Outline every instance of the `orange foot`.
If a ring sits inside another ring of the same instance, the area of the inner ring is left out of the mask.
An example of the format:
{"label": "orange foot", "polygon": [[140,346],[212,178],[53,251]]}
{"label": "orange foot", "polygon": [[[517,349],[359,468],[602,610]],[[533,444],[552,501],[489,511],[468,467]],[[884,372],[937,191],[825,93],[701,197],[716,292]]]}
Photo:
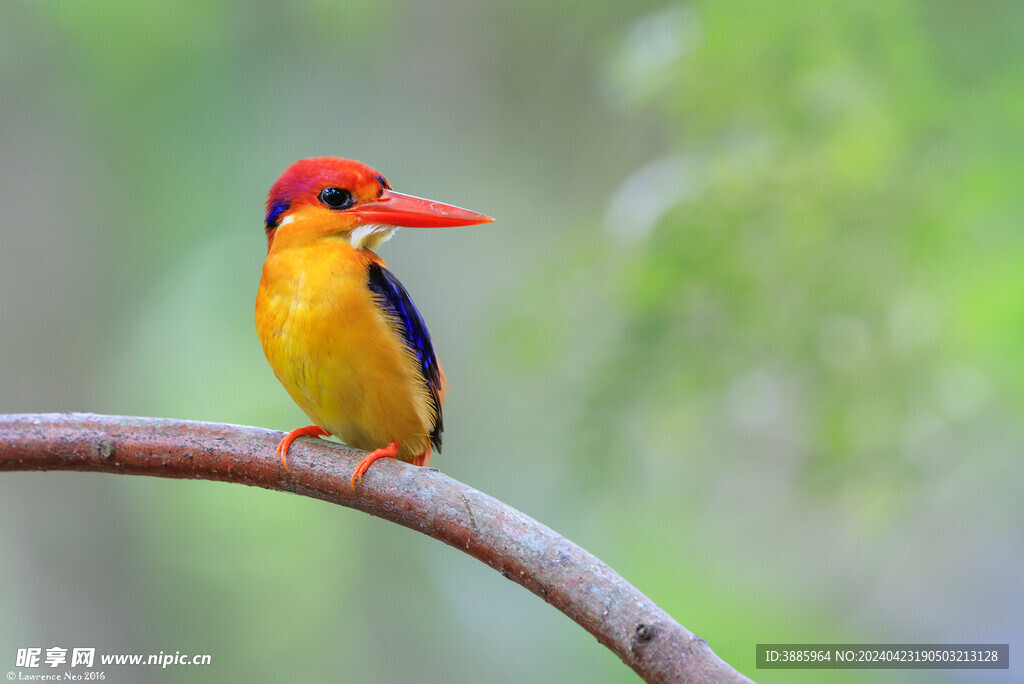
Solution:
{"label": "orange foot", "polygon": [[350,483],[354,490],[357,481],[361,483],[363,475],[366,473],[372,463],[381,458],[396,458],[401,443],[397,441],[392,441],[387,447],[377,449],[369,453],[356,467]]}
{"label": "orange foot", "polygon": [[429,466],[431,458],[431,445],[428,441],[426,448],[423,453],[413,457],[412,462],[413,465],[424,467]]}
{"label": "orange foot", "polygon": [[276,455],[286,470],[288,470],[286,459],[287,453],[293,441],[297,438],[303,436],[321,437],[322,436],[330,436],[330,433],[315,425],[311,425],[303,427],[297,428],[289,432],[280,442],[276,450]]}

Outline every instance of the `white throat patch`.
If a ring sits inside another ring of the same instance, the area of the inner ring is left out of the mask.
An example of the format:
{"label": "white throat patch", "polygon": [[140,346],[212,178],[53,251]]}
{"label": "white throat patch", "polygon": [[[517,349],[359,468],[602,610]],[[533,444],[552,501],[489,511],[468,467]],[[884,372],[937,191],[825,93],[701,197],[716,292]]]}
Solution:
{"label": "white throat patch", "polygon": [[392,237],[398,226],[382,224],[368,224],[361,225],[348,232],[348,240],[351,246],[356,249],[360,249],[364,248],[374,250]]}

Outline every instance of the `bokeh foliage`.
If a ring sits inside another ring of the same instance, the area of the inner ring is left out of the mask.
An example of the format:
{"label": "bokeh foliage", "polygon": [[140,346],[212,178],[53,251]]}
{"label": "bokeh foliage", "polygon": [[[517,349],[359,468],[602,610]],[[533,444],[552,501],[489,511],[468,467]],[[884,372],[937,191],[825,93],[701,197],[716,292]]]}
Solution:
{"label": "bokeh foliage", "polygon": [[[618,436],[620,448],[635,437],[622,427],[635,414],[644,415],[645,430],[683,442],[708,439],[704,426],[723,410],[767,442],[776,442],[799,458],[809,489],[828,494],[840,487],[900,488],[926,476],[935,439],[978,418],[996,398],[1019,402],[1020,346],[1012,332],[1022,327],[1018,267],[1022,257],[1016,221],[1022,201],[1013,169],[1023,143],[1018,25],[991,5],[981,12],[945,3],[793,3],[755,11],[745,2],[672,5],[635,22],[619,39],[606,65],[606,84],[618,107],[656,112],[670,140],[664,151],[624,182],[611,204],[599,248],[581,250],[588,267],[567,266],[581,287],[595,282],[611,331],[596,362],[588,366],[582,423],[598,428],[585,450]],[[592,291],[555,298],[556,312],[543,311],[538,301],[549,291],[529,285],[523,295],[533,322],[515,316],[504,331],[525,336],[526,366],[551,360],[553,348],[534,349],[539,339],[558,340],[563,352],[592,344],[593,332],[575,325],[571,340],[559,321],[572,320]],[[582,232],[594,243],[593,223]]]}

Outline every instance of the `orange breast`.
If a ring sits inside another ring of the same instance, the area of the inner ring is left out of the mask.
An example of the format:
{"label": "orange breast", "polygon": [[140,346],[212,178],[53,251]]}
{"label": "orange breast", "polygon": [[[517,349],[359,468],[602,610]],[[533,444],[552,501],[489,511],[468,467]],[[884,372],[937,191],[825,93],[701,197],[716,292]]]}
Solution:
{"label": "orange breast", "polygon": [[412,352],[406,347],[394,321],[385,314],[367,286],[367,264],[380,260],[369,250],[356,250],[341,238],[326,238],[311,243],[272,248],[264,264],[256,305],[256,326],[266,356],[274,372],[292,398],[313,422],[354,447],[367,450],[383,447],[396,440],[402,444],[398,457],[408,461],[426,450],[435,416],[421,371]]}

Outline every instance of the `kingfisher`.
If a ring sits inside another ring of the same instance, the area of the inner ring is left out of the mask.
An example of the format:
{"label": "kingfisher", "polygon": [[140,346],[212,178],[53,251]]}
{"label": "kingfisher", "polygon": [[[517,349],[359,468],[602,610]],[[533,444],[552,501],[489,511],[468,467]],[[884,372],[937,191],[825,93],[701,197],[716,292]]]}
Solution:
{"label": "kingfisher", "polygon": [[348,445],[370,452],[357,466],[350,481],[354,488],[374,461],[387,456],[421,466],[429,465],[433,448],[440,452],[443,432],[442,409],[446,382],[424,321],[406,290],[375,251],[401,227],[420,228],[475,225],[494,221],[491,217],[458,207],[393,191],[387,179],[372,167],[351,159],[322,157],[299,160],[286,169],[270,189],[266,205],[265,229],[268,245],[255,305],[255,324],[266,357],[278,380],[314,424],[292,430],[280,441],[275,454],[287,470],[287,451],[298,436],[336,436]]}

